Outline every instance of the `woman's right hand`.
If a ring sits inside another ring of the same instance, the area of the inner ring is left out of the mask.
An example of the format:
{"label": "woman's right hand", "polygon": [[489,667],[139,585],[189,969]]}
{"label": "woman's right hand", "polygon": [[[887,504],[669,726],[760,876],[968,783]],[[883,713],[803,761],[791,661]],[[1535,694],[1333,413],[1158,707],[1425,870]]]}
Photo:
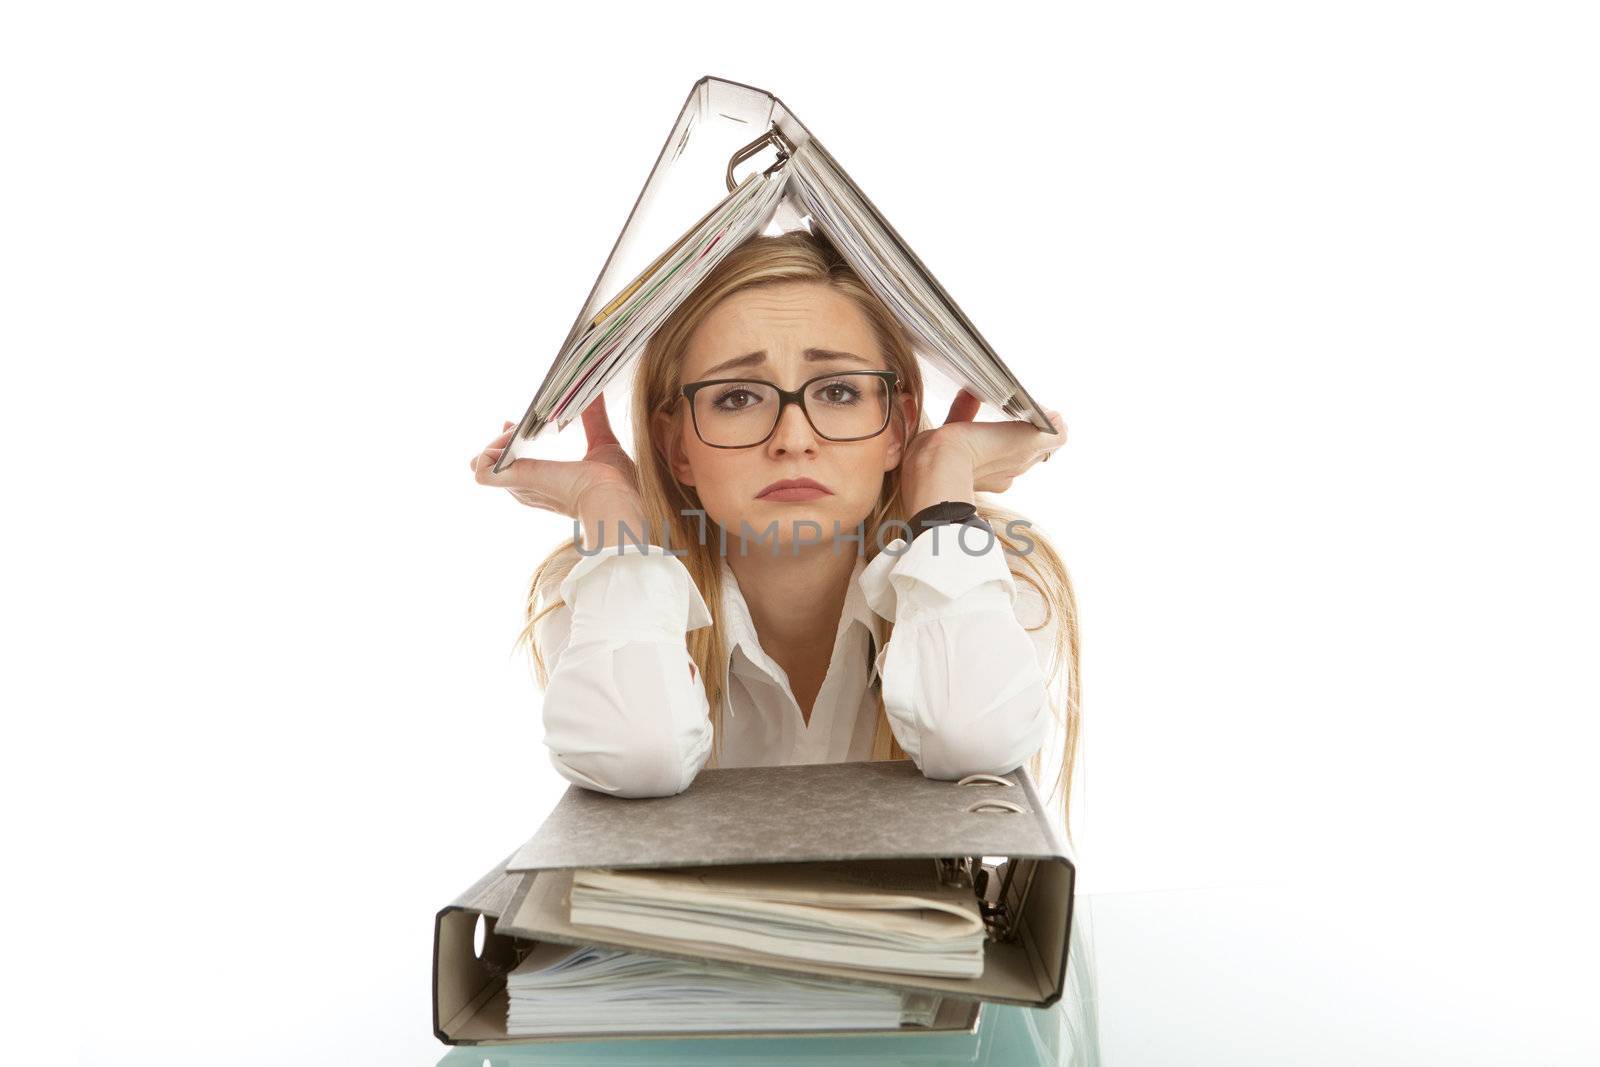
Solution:
{"label": "woman's right hand", "polygon": [[491,470],[509,444],[514,425],[507,421],[504,431],[470,462],[478,483],[504,488],[522,504],[579,519],[579,504],[589,492],[615,490],[638,500],[638,470],[612,431],[601,392],[581,415],[589,446],[583,460],[569,461],[519,458],[498,474]]}

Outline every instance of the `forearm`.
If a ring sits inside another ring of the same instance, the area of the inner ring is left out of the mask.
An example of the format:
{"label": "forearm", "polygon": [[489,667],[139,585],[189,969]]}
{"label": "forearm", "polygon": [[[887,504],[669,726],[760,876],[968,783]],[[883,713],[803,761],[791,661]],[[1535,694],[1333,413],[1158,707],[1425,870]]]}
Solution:
{"label": "forearm", "polygon": [[[685,646],[686,632],[711,624],[709,611],[681,560],[653,543],[631,544],[643,531],[625,506],[585,505],[582,509],[592,522],[591,546],[557,589],[567,620],[566,640],[554,652],[544,704],[545,744],[562,776],[589,789],[630,797],[671,795],[682,790],[708,759],[711,736],[707,695]],[[620,541],[613,531],[616,520],[627,520],[631,531]],[[606,544],[595,548],[602,528]]]}
{"label": "forearm", "polygon": [[934,530],[915,540],[900,554],[882,553],[869,564],[861,581],[872,610],[896,624],[880,663],[885,711],[900,745],[928,777],[946,779],[977,772],[1004,773],[1015,768],[1041,746],[1052,714],[1037,653],[1015,610],[1016,585],[1001,545],[993,540],[980,551],[977,543],[960,548],[936,545]]}
{"label": "forearm", "polygon": [[704,684],[685,669],[686,655],[678,644],[625,636],[612,641],[584,641],[568,648],[553,676],[543,704],[544,742],[554,767],[565,778],[588,789],[624,797],[670,796],[682,791],[709,758],[712,733]]}

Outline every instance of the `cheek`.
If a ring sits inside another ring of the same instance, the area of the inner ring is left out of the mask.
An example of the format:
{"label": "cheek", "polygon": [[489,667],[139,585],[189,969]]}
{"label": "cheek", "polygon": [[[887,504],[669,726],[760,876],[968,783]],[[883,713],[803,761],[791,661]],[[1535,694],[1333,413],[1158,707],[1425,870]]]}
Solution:
{"label": "cheek", "polygon": [[899,459],[894,454],[893,443],[888,434],[884,434],[866,443],[858,459],[861,480],[870,484],[870,493],[877,494],[884,480],[892,470],[891,461]]}
{"label": "cheek", "polygon": [[693,436],[684,446],[685,456],[691,469],[697,493],[706,510],[714,516],[727,511],[731,503],[736,503],[744,485],[752,478],[746,468],[751,464],[742,451],[711,448]]}
{"label": "cheek", "polygon": [[852,508],[864,513],[873,507],[882,493],[887,475],[885,467],[889,460],[889,448],[879,438],[864,444],[843,458],[839,468],[841,481],[846,488],[842,495],[847,497]]}

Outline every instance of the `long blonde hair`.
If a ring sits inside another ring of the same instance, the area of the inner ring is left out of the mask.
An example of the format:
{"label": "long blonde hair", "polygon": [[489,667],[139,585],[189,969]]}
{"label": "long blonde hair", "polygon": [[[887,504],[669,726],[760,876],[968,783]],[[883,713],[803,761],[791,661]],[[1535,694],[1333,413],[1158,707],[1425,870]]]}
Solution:
{"label": "long blonde hair", "polygon": [[[703,512],[696,489],[679,483],[651,437],[651,415],[675,406],[687,341],[712,308],[730,294],[759,285],[798,281],[819,282],[852,299],[868,319],[888,366],[916,400],[916,429],[905,436],[933,428],[923,409],[923,380],[908,335],[889,310],[827,242],[803,229],[752,238],[727,255],[650,339],[639,361],[630,403],[642,514],[650,531],[665,530],[709,607],[714,624],[687,633],[688,651],[704,681],[713,729],[712,766],[721,747],[728,652],[722,615],[723,580],[717,538],[704,536],[694,512]],[[1076,602],[1070,577],[1061,557],[1037,527],[1027,525],[1029,548],[1024,552],[1007,527],[1021,515],[978,498],[976,508],[1005,546],[1015,579],[1032,588],[1049,611],[1033,632],[1058,619],[1046,678],[1052,710],[1063,740],[1060,765],[1046,796],[1060,795],[1060,824],[1071,841],[1070,803],[1080,726],[1079,639]],[[553,592],[581,557],[569,538],[539,563],[529,587],[525,625],[516,641],[529,647],[540,687],[548,687],[548,671],[534,635],[537,621],[563,604]],[[899,469],[887,472],[877,505],[863,523],[868,562],[878,551],[882,524],[908,519],[901,497],[901,475]],[[879,688],[872,760],[908,758],[891,731]],[[1044,787],[1042,748],[1027,762],[1034,780]],[[1056,691],[1064,667],[1067,675],[1064,711]],[[886,622],[885,645],[894,626]],[[540,609],[541,590],[547,602]]]}

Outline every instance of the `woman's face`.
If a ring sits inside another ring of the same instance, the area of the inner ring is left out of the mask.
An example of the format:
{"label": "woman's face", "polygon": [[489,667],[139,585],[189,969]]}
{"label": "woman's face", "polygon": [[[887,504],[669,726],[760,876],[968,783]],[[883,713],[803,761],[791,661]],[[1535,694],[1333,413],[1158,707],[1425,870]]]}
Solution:
{"label": "woman's face", "polygon": [[[694,487],[709,518],[728,531],[730,542],[740,535],[765,538],[789,552],[798,520],[812,520],[819,528],[800,528],[804,541],[827,543],[840,531],[852,534],[877,504],[885,474],[899,464],[904,444],[901,419],[892,417],[883,432],[863,440],[836,441],[821,437],[797,405],[787,405],[769,439],[750,447],[715,448],[701,440],[686,403],[680,403],[676,419],[658,412],[656,429],[671,468],[680,482]],[[739,291],[718,303],[689,338],[681,375],[682,384],[725,378],[762,380],[790,390],[817,376],[888,368],[867,319],[851,299],[818,282],[781,282]],[[709,386],[696,396],[706,432],[712,417],[732,422],[736,411],[763,429],[772,419],[757,412],[756,404],[776,405],[776,396],[759,397],[729,386]],[[816,481],[829,491],[810,500],[761,495],[773,482],[804,478]],[[825,380],[807,387],[807,401],[817,413],[826,403],[849,399],[849,389],[830,389]],[[887,402],[900,404],[909,420],[911,398],[901,393]],[[718,405],[727,415],[710,415],[710,405]]]}

